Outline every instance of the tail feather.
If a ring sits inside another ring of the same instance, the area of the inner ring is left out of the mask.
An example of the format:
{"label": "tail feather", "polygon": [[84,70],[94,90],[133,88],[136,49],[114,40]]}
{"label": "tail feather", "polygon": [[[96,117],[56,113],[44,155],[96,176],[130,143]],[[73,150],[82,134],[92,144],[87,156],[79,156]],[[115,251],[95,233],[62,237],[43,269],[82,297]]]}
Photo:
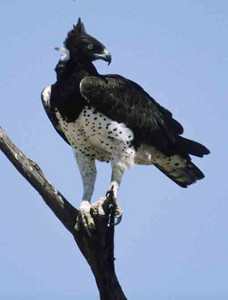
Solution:
{"label": "tail feather", "polygon": [[182,150],[183,151],[189,154],[200,157],[204,157],[202,156],[210,153],[210,152],[205,146],[199,143],[183,137],[179,136],[178,141],[178,145]]}
{"label": "tail feather", "polygon": [[[161,164],[158,162],[155,163],[155,166],[163,173],[169,178],[177,184],[182,187],[185,188],[190,185],[194,183],[198,180],[202,179],[205,177],[202,171],[194,164],[190,161],[185,161],[182,157],[178,156],[179,161],[180,159],[180,163],[175,163],[173,166],[171,162],[164,164],[164,162]],[[175,161],[177,161],[177,156],[175,156]]]}

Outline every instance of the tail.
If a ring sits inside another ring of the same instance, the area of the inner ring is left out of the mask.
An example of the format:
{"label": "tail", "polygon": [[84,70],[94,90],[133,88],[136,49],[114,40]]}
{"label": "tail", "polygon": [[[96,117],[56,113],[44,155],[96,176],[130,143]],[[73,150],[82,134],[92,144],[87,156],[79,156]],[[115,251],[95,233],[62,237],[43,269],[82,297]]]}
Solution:
{"label": "tail", "polygon": [[194,141],[181,137],[179,137],[176,146],[176,154],[166,155],[164,153],[160,153],[154,161],[154,165],[162,172],[173,181],[180,186],[184,188],[194,183],[198,180],[202,179],[205,177],[203,173],[191,160],[189,154],[200,157],[211,152],[203,145]]}
{"label": "tail", "polygon": [[205,146],[197,142],[187,139],[183,137],[179,136],[176,145],[177,153],[180,153],[164,157],[164,155],[162,159],[155,161],[155,166],[168,177],[177,184],[182,187],[185,188],[188,186],[205,177],[202,171],[193,163],[191,161],[189,154],[194,156],[203,157],[203,155],[209,154],[210,152]]}
{"label": "tail", "polygon": [[183,137],[179,135],[177,143],[178,148],[182,150],[184,152],[195,156],[202,157],[204,157],[202,156],[210,153],[210,152],[205,146],[199,143]]}
{"label": "tail", "polygon": [[[157,168],[174,182],[180,186],[185,188],[199,180],[203,179],[205,177],[203,173],[191,160],[190,155],[201,157],[204,155],[211,153],[205,146],[197,142],[178,136],[176,143],[172,145],[174,147],[170,147],[171,151],[167,153],[165,153],[152,146],[144,145],[144,149],[142,146],[141,152],[138,150],[138,164],[154,164]],[[139,156],[144,153],[147,154],[149,153],[151,158],[148,160],[146,155]]]}
{"label": "tail", "polygon": [[[154,165],[162,172],[174,182],[180,186],[181,187],[186,188],[190,185],[194,183],[198,180],[202,179],[205,177],[201,170],[194,164],[190,161],[188,161],[186,165],[181,167],[176,166],[179,163],[175,163],[175,164],[174,168],[169,165],[165,166],[164,164],[160,165],[157,163]],[[184,159],[180,157],[179,157],[182,161]]]}

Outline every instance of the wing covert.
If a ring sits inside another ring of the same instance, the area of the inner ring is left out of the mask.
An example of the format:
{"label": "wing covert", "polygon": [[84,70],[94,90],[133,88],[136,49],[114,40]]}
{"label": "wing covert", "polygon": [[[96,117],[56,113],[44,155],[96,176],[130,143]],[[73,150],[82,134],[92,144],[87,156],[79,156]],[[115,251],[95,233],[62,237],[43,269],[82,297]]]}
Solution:
{"label": "wing covert", "polygon": [[183,134],[183,128],[179,122],[172,118],[171,112],[161,106],[151,97],[137,84],[119,75],[108,75],[106,76],[88,76],[83,79],[80,84],[80,91],[83,97],[98,110],[117,122],[123,123],[133,130],[138,144],[142,142],[149,142],[165,152],[172,150],[169,144],[174,144],[178,135]]}

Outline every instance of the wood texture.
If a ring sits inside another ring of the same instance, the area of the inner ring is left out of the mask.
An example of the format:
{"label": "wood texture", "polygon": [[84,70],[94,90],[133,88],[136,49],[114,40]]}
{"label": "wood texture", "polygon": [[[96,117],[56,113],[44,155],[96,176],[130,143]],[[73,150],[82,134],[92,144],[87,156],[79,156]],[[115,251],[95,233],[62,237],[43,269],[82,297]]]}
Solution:
{"label": "wood texture", "polygon": [[71,205],[61,193],[56,189],[50,183],[45,177],[40,167],[33,161],[24,155],[21,151],[10,139],[2,128],[0,126],[0,148],[2,151],[24,178],[32,185],[41,196],[44,201],[66,228],[73,236],[79,248],[90,266],[95,278],[100,295],[100,300],[118,300],[127,299],[123,292],[116,276],[114,262],[114,226],[112,225],[114,222],[114,218],[113,199],[112,194],[109,194],[106,199],[103,200],[102,205],[106,215],[100,215],[96,213],[96,205],[95,203],[91,212],[95,222],[96,230],[89,236],[82,226],[79,232],[74,229],[76,219],[79,213],[77,209]]}

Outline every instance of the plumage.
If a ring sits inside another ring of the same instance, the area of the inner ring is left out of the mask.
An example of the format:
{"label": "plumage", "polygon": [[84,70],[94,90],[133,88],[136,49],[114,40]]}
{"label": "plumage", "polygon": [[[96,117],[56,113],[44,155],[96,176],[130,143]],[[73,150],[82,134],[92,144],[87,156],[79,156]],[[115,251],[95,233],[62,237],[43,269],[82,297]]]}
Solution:
{"label": "plumage", "polygon": [[[201,144],[183,137],[183,126],[173,118],[172,113],[159,104],[136,83],[119,75],[100,75],[92,63],[95,59],[102,59],[110,63],[111,56],[102,43],[86,33],[84,25],[79,18],[78,22],[68,34],[64,44],[66,48],[59,48],[62,53],[60,60],[56,66],[57,80],[53,85],[44,89],[42,93],[42,100],[47,113],[56,130],[73,149],[81,174],[84,187],[84,194],[80,208],[84,222],[89,227],[94,225],[89,214],[91,199],[95,182],[96,174],[95,160],[110,161],[112,165],[112,175],[110,188],[112,188],[116,197],[120,182],[125,171],[135,164],[155,165],[162,172],[181,187],[186,187],[205,176],[191,161],[190,155],[201,157],[210,151]],[[120,217],[121,209],[116,205],[117,216]]]}

